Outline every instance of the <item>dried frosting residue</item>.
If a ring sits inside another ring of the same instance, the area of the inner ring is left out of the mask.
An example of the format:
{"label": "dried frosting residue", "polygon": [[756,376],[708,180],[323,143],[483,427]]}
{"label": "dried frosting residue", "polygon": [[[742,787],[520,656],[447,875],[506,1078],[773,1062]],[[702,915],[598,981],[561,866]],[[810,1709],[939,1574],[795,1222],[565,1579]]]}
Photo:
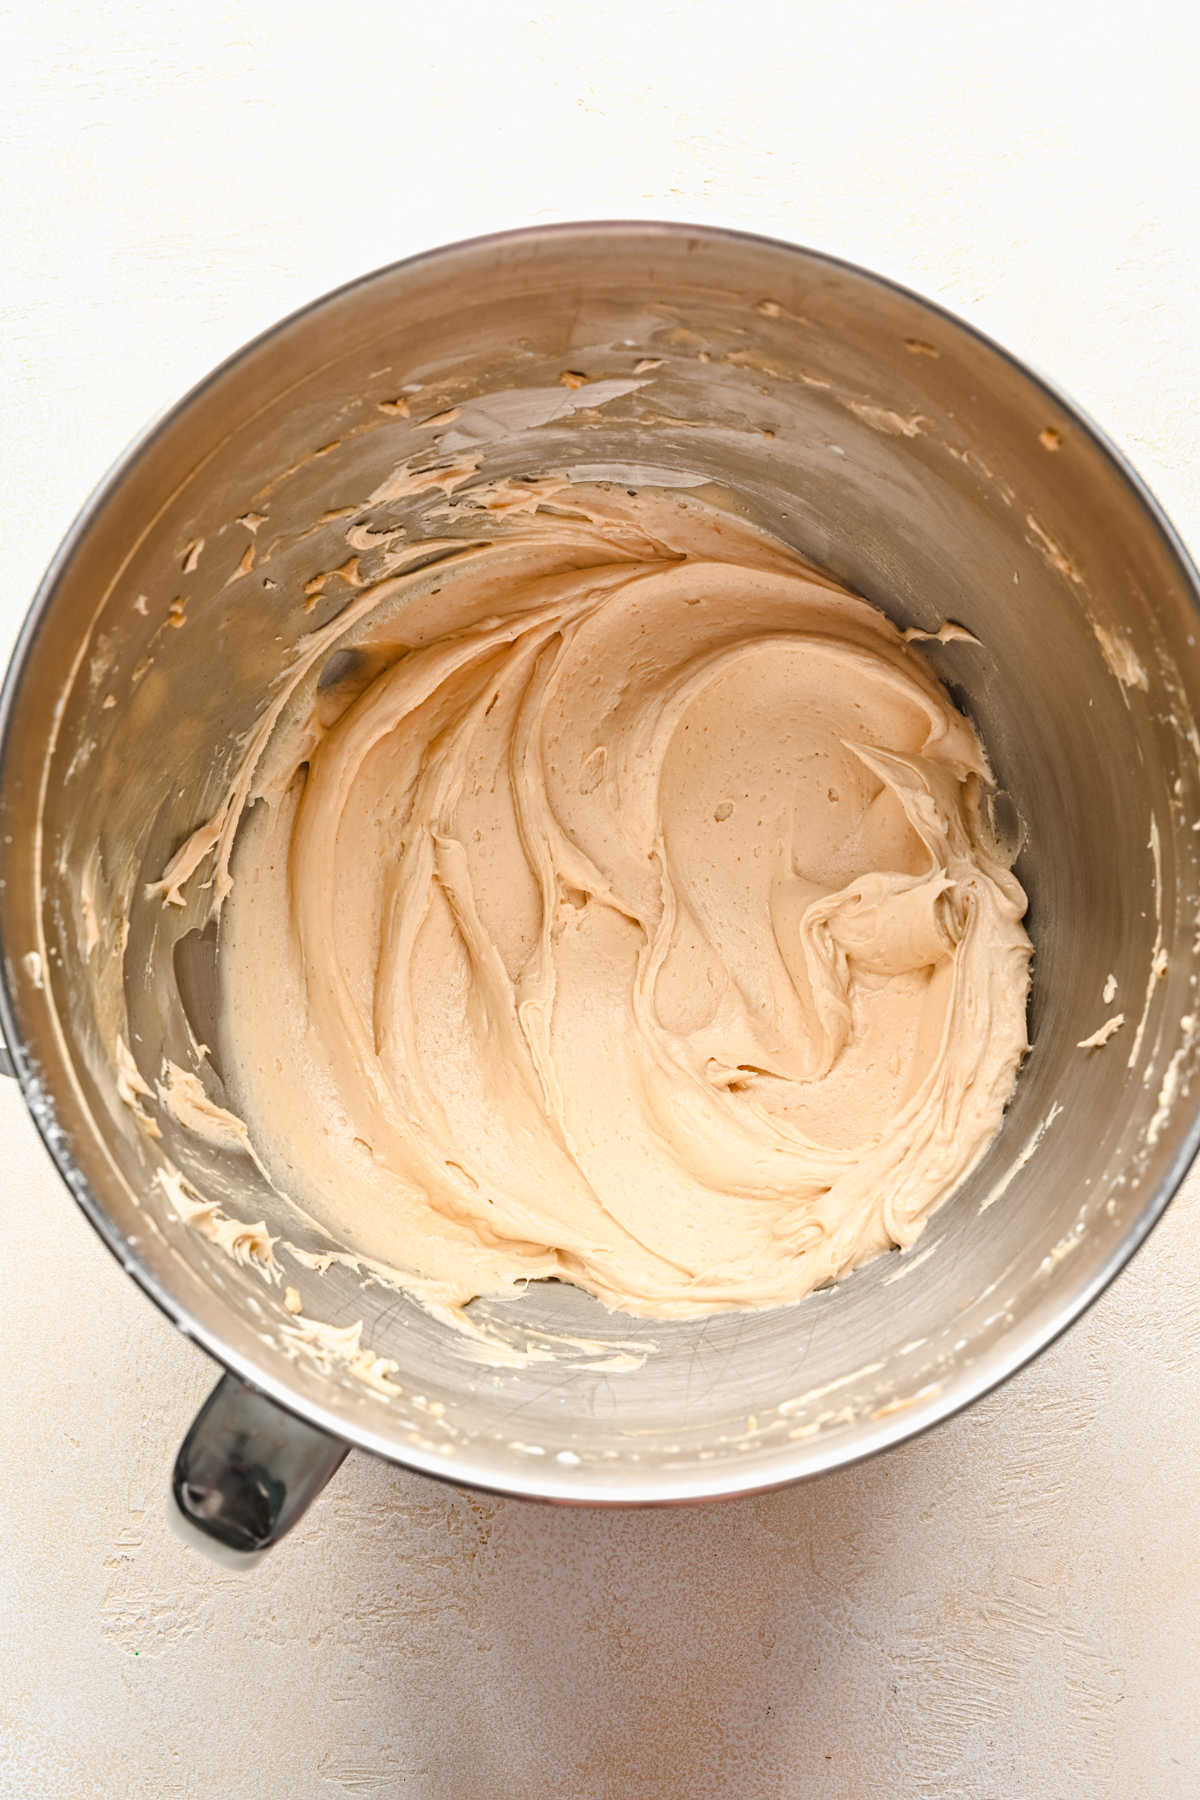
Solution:
{"label": "dried frosting residue", "polygon": [[1103,1047],[1125,1023],[1125,1016],[1123,1012],[1112,1016],[1094,1032],[1078,1042],[1076,1047],[1082,1049],[1090,1049]]}
{"label": "dried frosting residue", "polygon": [[[474,539],[408,545],[385,580],[353,594],[337,620],[311,634],[267,703],[217,813],[182,846],[156,889],[169,903],[199,874],[219,915],[226,1086],[262,1163],[340,1243],[399,1272],[422,1298],[451,1308],[555,1275],[631,1312],[672,1318],[790,1301],[893,1244],[907,1245],[994,1137],[1026,1045],[1026,901],[978,806],[989,772],[975,732],[884,615],[741,522],[694,499],[548,482],[467,487],[473,471],[461,463],[439,473],[445,513],[479,519]],[[207,1103],[172,1077],[175,1111]],[[206,1124],[233,1138],[239,1121],[221,1108]]]}

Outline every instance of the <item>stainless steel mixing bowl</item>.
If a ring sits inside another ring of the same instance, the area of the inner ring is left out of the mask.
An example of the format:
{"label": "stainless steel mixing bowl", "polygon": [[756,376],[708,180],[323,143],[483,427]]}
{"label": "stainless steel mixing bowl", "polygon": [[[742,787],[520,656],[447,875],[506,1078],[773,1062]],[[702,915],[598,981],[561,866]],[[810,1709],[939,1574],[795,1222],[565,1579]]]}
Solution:
{"label": "stainless steel mixing bowl", "polygon": [[[180,1503],[216,1537],[247,1548],[276,1537],[350,1444],[453,1480],[568,1502],[656,1502],[735,1494],[811,1475],[896,1443],[965,1405],[1024,1363],[1078,1315],[1134,1251],[1166,1204],[1197,1146],[1194,949],[1200,890],[1197,577],[1168,523],[1122,458],[1061,395],[944,311],[866,272],[789,245],[709,229],[643,224],[572,226],[516,233],[439,250],[373,274],[284,321],[212,375],[126,454],[69,532],[34,603],[4,688],[0,796],[3,1025],[28,1104],[70,1189],[125,1268],[183,1329],[231,1371],[187,1441],[175,1477]],[[303,1241],[306,1227],[242,1156],[203,1146],[164,1118],[154,1139],[119,1093],[112,1049],[119,1033],[151,1089],[164,1054],[188,1060],[189,1035],[219,1045],[213,1007],[214,940],[194,900],[177,912],[142,893],[208,806],[273,677],[301,638],[346,601],[344,580],[305,595],[310,576],[344,562],[347,521],[380,518],[365,498],[401,458],[476,447],[484,476],[582,468],[628,482],[704,480],[908,626],[960,621],[981,641],[929,645],[927,654],[978,724],[1004,791],[998,811],[1020,825],[1036,961],[1031,1052],[996,1144],[908,1255],[891,1255],[792,1308],[662,1326],[613,1315],[573,1288],[546,1284],[489,1316],[511,1342],[547,1346],[532,1367],[487,1367],[416,1304],[337,1265],[322,1278],[322,1317],[395,1363],[393,1392],[364,1379],[348,1350],[318,1354],[287,1339],[281,1290],[173,1214],[154,1172],[166,1154],[226,1213]],[[1104,1048],[1077,1047],[1118,1011],[1126,1021]]]}

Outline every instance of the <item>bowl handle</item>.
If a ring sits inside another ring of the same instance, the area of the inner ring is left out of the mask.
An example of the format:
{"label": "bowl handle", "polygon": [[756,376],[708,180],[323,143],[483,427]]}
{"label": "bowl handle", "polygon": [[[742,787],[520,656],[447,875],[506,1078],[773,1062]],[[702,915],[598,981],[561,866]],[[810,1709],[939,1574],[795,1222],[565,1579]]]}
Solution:
{"label": "bowl handle", "polygon": [[231,1374],[226,1374],[218,1383],[196,1417],[178,1452],[171,1483],[174,1502],[188,1539],[228,1563],[246,1566],[286,1534],[336,1471],[348,1453],[349,1445],[291,1414]]}

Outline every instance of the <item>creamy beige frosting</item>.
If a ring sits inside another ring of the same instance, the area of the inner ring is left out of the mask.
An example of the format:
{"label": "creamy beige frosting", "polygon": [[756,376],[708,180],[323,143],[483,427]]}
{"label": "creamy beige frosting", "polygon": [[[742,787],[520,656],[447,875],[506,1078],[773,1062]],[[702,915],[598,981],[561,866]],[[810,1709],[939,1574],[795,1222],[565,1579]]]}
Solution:
{"label": "creamy beige frosting", "polygon": [[219,907],[226,1087],[263,1167],[344,1245],[394,1267],[416,1292],[450,1305],[556,1275],[632,1312],[672,1318],[791,1301],[891,1245],[908,1245],[994,1137],[1026,1046],[1025,896],[984,822],[988,769],[978,738],[919,655],[881,613],[731,515],[692,498],[545,482],[457,493],[442,512],[480,522],[477,540],[442,539],[436,566],[391,575],[309,639],[266,709],[215,817],[181,848],[159,889],[169,900],[201,869]]}

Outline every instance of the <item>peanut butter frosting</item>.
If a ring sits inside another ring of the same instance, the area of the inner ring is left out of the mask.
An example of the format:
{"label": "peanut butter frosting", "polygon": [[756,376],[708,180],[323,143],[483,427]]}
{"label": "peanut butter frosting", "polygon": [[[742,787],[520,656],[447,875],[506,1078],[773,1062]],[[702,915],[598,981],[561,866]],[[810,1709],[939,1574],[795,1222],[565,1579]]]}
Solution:
{"label": "peanut butter frosting", "polygon": [[399,547],[390,573],[308,638],[265,706],[213,817],[179,850],[160,887],[167,900],[202,875],[219,916],[225,1091],[262,1167],[342,1244],[393,1268],[416,1293],[452,1307],[557,1276],[628,1312],[667,1318],[789,1302],[893,1245],[908,1246],[995,1136],[1025,1050],[1029,954],[1024,894],[988,824],[989,766],[977,736],[919,652],[880,612],[732,513],[691,495],[545,481],[469,488],[470,469],[444,484],[448,536]]}

